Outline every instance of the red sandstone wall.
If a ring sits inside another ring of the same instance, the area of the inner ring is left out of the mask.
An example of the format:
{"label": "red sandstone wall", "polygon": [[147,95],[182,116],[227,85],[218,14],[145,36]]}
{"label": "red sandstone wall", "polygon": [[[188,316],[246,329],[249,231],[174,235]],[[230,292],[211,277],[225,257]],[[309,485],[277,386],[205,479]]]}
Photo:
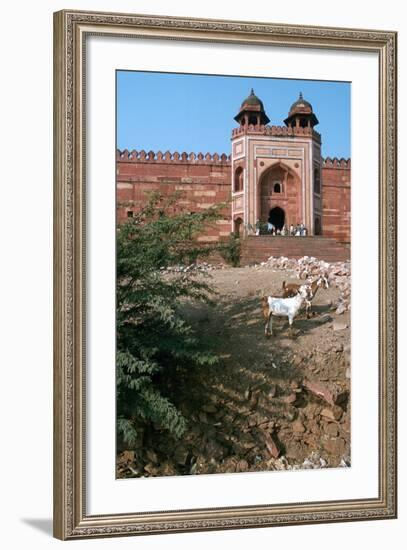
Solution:
{"label": "red sandstone wall", "polygon": [[341,242],[350,243],[351,235],[351,161],[326,158],[323,162],[322,173],[323,207],[322,220],[322,234],[326,237],[332,237]]}
{"label": "red sandstone wall", "polygon": [[[194,212],[220,202],[230,201],[231,189],[231,171],[230,158],[225,155],[192,154],[140,152],[117,151],[117,206],[119,222],[126,220],[128,211],[137,211],[146,200],[146,192],[157,191],[165,195],[172,195],[175,191],[183,193],[178,203],[184,210]],[[322,221],[322,235],[347,243],[350,243],[350,231],[351,165],[350,161],[326,158],[323,162],[322,173],[323,204]],[[227,236],[232,231],[231,216],[231,206],[225,208],[223,219],[200,238],[211,242]]]}
{"label": "red sandstone wall", "polygon": [[[231,176],[230,159],[225,155],[181,155],[177,153],[164,155],[151,153],[130,153],[126,151],[117,155],[117,205],[119,222],[126,220],[128,211],[137,211],[146,200],[147,192],[158,191],[164,195],[171,195],[176,192],[182,193],[177,203],[181,209],[192,212],[207,208],[217,203],[230,201],[231,191]],[[200,239],[207,241],[216,241],[229,235],[231,231],[231,211],[229,206],[223,211],[223,219],[218,220],[215,226],[209,228]]]}

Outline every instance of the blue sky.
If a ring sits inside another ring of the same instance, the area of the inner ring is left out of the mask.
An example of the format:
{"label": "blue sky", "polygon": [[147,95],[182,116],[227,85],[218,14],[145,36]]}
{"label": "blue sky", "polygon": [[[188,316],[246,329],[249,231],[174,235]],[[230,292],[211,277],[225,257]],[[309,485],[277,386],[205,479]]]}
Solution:
{"label": "blue sky", "polygon": [[231,129],[237,125],[233,118],[238,113],[241,102],[249,95],[251,87],[263,102],[271,124],[282,125],[291,105],[298,97],[300,91],[311,104],[320,124],[315,129],[322,134],[322,156],[350,157],[350,83],[322,81],[292,80],[251,77],[239,77],[122,71],[117,71],[117,148],[130,150],[191,152],[230,153]]}

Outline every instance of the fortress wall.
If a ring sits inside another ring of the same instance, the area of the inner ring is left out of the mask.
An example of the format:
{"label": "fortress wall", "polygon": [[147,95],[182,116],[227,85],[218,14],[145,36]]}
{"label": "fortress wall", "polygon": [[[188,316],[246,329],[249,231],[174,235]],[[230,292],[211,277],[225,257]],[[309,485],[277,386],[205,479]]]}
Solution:
{"label": "fortress wall", "polygon": [[341,242],[350,243],[351,237],[351,160],[325,158],[323,162],[322,173],[322,183],[323,203],[322,222],[323,236],[334,238]]}
{"label": "fortress wall", "polygon": [[[196,212],[216,204],[230,202],[231,188],[231,174],[230,159],[225,155],[182,154],[176,153],[159,155],[145,154],[119,153],[117,160],[117,194],[118,222],[126,221],[129,212],[139,210],[146,201],[149,192],[157,191],[167,197],[179,192],[179,197],[174,211],[181,211]],[[231,208],[229,203],[222,212],[223,216],[199,238],[208,241],[217,241],[228,236],[231,231]]]}
{"label": "fortress wall", "polygon": [[[205,153],[163,153],[128,151],[117,151],[116,165],[118,222],[126,221],[129,212],[136,212],[146,201],[149,192],[156,191],[169,196],[176,192],[181,194],[177,202],[178,208],[191,212],[195,212],[217,203],[229,201],[231,196],[231,167],[230,156]],[[323,235],[346,243],[350,242],[351,160],[325,158],[323,162],[322,171],[323,210],[322,215],[322,225]],[[223,211],[223,217],[213,228],[209,228],[202,239],[215,241],[228,236],[232,230],[231,217],[231,203]]]}

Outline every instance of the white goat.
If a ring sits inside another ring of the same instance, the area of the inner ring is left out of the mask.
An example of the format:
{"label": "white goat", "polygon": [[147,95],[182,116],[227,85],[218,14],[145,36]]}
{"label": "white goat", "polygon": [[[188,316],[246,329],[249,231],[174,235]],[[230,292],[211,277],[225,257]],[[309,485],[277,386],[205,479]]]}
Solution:
{"label": "white goat", "polygon": [[311,287],[307,284],[300,286],[298,292],[295,296],[286,298],[269,296],[262,298],[262,306],[264,318],[266,319],[265,331],[265,335],[268,336],[273,334],[272,329],[272,316],[284,316],[288,317],[290,332],[293,321],[299,312],[304,303],[305,302],[310,299]]}

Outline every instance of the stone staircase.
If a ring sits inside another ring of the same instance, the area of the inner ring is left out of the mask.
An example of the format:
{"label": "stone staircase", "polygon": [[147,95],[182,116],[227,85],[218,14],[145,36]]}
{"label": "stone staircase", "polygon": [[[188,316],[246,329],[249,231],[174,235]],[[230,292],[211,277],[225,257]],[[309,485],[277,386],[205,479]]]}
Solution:
{"label": "stone staircase", "polygon": [[259,236],[249,236],[242,240],[241,253],[241,264],[242,266],[265,261],[271,256],[285,256],[291,258],[299,258],[305,256],[312,256],[330,262],[350,260],[350,246],[339,242],[334,239],[319,236],[299,237],[261,235]]}

